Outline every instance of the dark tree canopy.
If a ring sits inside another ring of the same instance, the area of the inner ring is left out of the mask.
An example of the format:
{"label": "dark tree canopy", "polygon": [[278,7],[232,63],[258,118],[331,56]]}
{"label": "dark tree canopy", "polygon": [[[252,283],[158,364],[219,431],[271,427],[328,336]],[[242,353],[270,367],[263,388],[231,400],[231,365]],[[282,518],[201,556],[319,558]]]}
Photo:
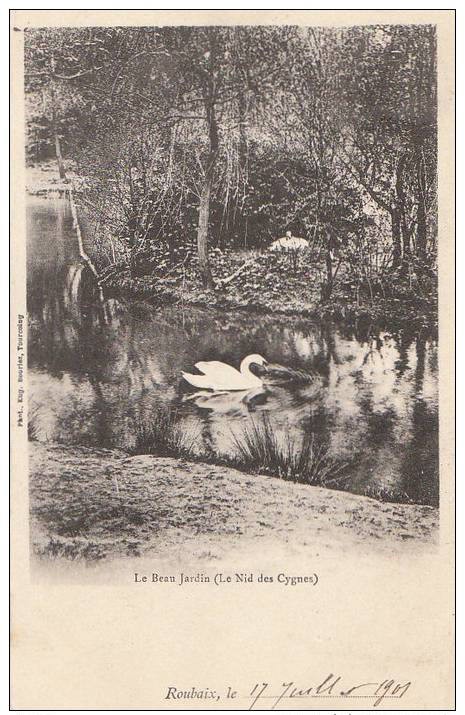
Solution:
{"label": "dark tree canopy", "polygon": [[436,260],[437,97],[436,92],[436,34],[434,26],[375,26],[336,28],[268,27],[171,27],[54,29],[26,30],[25,80],[28,108],[27,158],[33,163],[57,156],[61,176],[72,165],[84,181],[80,199],[94,215],[100,242],[115,260],[124,255],[135,271],[164,245],[172,259],[191,246],[197,253],[204,285],[214,287],[209,255],[212,247],[260,248],[288,230],[309,240],[316,257],[324,262],[326,274],[324,290],[329,296],[340,264],[352,280],[384,270],[425,272],[434,268]]}

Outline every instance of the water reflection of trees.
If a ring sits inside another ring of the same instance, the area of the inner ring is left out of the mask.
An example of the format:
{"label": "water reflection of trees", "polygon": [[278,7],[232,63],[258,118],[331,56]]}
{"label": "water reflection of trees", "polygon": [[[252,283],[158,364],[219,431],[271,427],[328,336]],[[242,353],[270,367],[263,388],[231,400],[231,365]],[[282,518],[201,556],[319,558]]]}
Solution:
{"label": "water reflection of trees", "polygon": [[[438,491],[438,431],[437,400],[425,397],[425,389],[430,394],[436,390],[430,385],[437,372],[435,337],[425,331],[405,330],[392,333],[371,328],[354,344],[352,331],[346,329],[337,331],[336,344],[331,346],[331,358],[338,367],[332,371],[325,407],[332,416],[330,435],[333,449],[342,457],[351,458],[354,466],[353,485],[357,490],[383,494],[389,498],[398,499],[409,498],[418,502],[436,503]],[[425,364],[430,374],[425,377]],[[377,489],[372,489],[374,483],[378,483]],[[392,381],[389,386],[388,376]]]}
{"label": "water reflection of trees", "polygon": [[405,449],[401,471],[404,489],[414,501],[438,504],[439,500],[439,453],[438,434],[439,428],[437,411],[433,411],[423,397],[427,346],[427,338],[424,331],[420,331],[415,340],[416,362],[414,377],[415,394],[413,401],[411,424],[411,437]]}
{"label": "water reflection of trees", "polygon": [[201,445],[204,450],[229,449],[232,428],[237,429],[251,415],[246,405],[237,405],[234,412],[197,409],[193,403],[182,399],[189,389],[180,380],[181,370],[192,369],[197,360],[219,359],[238,366],[244,355],[257,351],[270,360],[308,371],[318,377],[322,389],[315,390],[313,384],[271,388],[265,399],[254,404],[255,412],[269,411],[278,429],[312,432],[329,444],[335,456],[350,460],[354,470],[350,489],[368,492],[374,485],[392,496],[407,494],[417,502],[437,500],[437,403],[424,395],[424,383],[435,379],[437,368],[434,339],[427,333],[404,329],[389,332],[367,323],[342,328],[306,321],[226,315],[208,311],[170,309],[130,311],[112,300],[102,307],[93,295],[83,270],[78,295],[69,300],[70,267],[35,267],[28,285],[30,367],[49,376],[48,394],[55,395],[48,406],[41,397],[42,382],[32,398],[54,413],[54,428],[50,438],[103,446],[117,445],[131,439],[132,424],[142,414],[148,417],[159,402],[176,405],[186,428],[201,420]]}

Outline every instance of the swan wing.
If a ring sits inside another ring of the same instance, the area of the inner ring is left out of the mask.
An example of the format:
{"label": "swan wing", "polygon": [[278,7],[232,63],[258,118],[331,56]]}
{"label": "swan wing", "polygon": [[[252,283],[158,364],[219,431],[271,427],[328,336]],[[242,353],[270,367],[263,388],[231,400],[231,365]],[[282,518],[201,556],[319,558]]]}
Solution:
{"label": "swan wing", "polygon": [[218,391],[246,390],[261,384],[260,380],[252,375],[248,376],[244,375],[236,369],[226,364],[219,361],[212,361],[208,362],[198,362],[195,366],[198,370],[203,372],[203,375],[195,375],[187,373],[183,373],[183,377],[192,385],[196,387]]}
{"label": "swan wing", "polygon": [[183,378],[190,384],[198,388],[203,389],[213,389],[214,387],[211,380],[208,376],[204,375],[200,375],[190,374],[182,371]]}
{"label": "swan wing", "polygon": [[222,383],[231,380],[237,380],[238,377],[242,377],[241,373],[235,368],[227,364],[220,361],[202,361],[195,364],[195,368],[218,381],[220,379]]}

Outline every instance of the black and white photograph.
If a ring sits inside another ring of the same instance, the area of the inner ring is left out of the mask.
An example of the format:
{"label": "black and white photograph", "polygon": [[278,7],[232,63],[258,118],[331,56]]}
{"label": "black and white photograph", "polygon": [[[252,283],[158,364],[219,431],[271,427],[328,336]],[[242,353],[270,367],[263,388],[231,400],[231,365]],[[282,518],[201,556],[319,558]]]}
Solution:
{"label": "black and white photograph", "polygon": [[345,27],[229,26],[33,28],[24,30],[24,84],[26,115],[28,432],[30,463],[31,542],[36,565],[67,570],[92,565],[119,568],[126,559],[153,558],[160,562],[209,562],[270,543],[304,554],[308,543],[344,550],[357,546],[402,550],[410,542],[434,542],[438,525],[437,144],[436,31],[434,25],[379,25]]}
{"label": "black and white photograph", "polygon": [[14,10],[11,14],[12,271],[11,276],[11,477],[13,706],[23,710],[350,710],[448,710],[454,702],[454,481],[453,364],[454,316],[454,10],[379,10]]}

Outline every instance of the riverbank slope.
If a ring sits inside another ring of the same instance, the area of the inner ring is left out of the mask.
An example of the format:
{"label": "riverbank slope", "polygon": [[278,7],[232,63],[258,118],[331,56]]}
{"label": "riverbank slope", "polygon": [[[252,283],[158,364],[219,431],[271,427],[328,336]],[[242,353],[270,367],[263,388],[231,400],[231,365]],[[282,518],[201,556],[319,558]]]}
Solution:
{"label": "riverbank slope", "polygon": [[348,493],[291,483],[261,475],[248,475],[231,468],[190,462],[180,459],[146,456],[128,457],[122,452],[50,444],[30,443],[30,497],[32,549],[40,560],[68,560],[88,563],[127,557],[161,558],[169,562],[206,564],[232,558],[235,553],[244,553],[249,546],[255,550],[262,544],[268,553],[278,551],[296,558],[304,558],[311,551],[328,549],[337,552],[348,550],[394,552],[406,548],[405,541],[417,545],[435,541],[438,524],[438,510],[425,506],[386,503]]}

